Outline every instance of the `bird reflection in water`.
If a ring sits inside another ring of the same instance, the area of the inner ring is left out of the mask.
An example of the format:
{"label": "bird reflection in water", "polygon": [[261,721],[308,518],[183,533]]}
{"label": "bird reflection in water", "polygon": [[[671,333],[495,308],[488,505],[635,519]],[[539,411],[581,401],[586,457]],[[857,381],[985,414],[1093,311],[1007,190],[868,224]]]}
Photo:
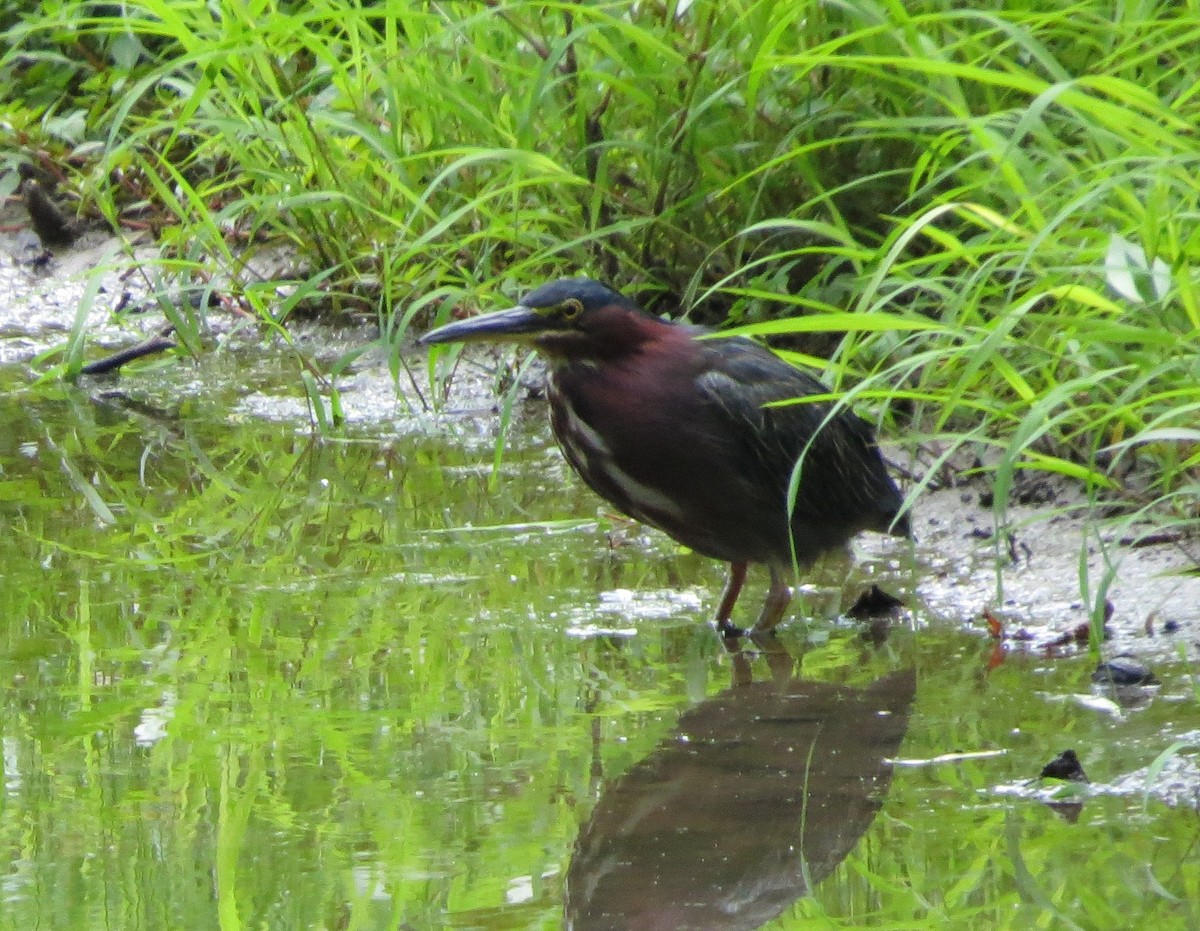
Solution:
{"label": "bird reflection in water", "polygon": [[888,758],[895,756],[905,733],[916,681],[913,669],[894,672],[862,689],[794,679],[792,658],[776,641],[766,653],[773,681],[751,682],[750,659],[742,652],[733,654],[733,687],[687,711],[654,752],[606,788],[576,842],[567,877],[565,927],[579,931],[670,931],[756,928],[774,918],[828,875],[852,850],[880,808],[892,778]]}

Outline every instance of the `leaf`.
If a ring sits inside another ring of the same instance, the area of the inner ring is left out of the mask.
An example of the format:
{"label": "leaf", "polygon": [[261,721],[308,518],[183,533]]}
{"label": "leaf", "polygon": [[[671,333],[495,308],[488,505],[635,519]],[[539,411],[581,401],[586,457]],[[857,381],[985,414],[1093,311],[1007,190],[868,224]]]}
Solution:
{"label": "leaf", "polygon": [[728,329],[705,335],[715,338],[734,336],[770,335],[804,333],[852,332],[944,331],[944,326],[936,321],[913,317],[901,317],[894,314],[843,312],[831,312],[762,322]]}
{"label": "leaf", "polygon": [[80,142],[83,138],[87,127],[87,112],[81,109],[77,109],[60,116],[51,117],[44,122],[44,129],[48,134],[66,142],[73,144]]}
{"label": "leaf", "polygon": [[1157,257],[1150,263],[1142,246],[1126,239],[1117,233],[1112,233],[1105,259],[1105,275],[1109,286],[1119,295],[1138,304],[1144,304],[1153,300],[1162,300],[1169,293],[1171,286],[1170,269],[1162,259]]}
{"label": "leaf", "polygon": [[1166,442],[1200,443],[1200,429],[1177,427],[1179,428],[1160,428],[1143,431],[1134,436],[1106,447],[1104,451],[1111,451],[1127,447],[1149,443]]}

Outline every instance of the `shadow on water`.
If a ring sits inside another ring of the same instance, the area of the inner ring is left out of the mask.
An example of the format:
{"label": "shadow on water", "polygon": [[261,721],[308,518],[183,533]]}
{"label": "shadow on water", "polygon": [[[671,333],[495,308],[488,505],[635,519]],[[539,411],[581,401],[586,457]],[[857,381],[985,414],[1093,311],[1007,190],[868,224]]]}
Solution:
{"label": "shadow on water", "polygon": [[906,732],[917,679],[912,668],[892,672],[863,689],[796,679],[793,658],[774,641],[766,652],[772,678],[753,682],[749,655],[742,651],[731,656],[732,686],[684,713],[673,731],[647,757],[606,788],[576,843],[566,880],[566,926],[573,929],[671,929],[751,929],[771,921],[833,871],[857,844],[881,807],[891,781],[891,763]]}

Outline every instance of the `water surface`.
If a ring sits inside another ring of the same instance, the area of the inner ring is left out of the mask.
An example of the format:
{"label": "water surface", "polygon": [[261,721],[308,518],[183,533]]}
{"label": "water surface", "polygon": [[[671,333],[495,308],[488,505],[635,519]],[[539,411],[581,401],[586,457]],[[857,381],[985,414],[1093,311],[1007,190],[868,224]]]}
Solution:
{"label": "water surface", "polygon": [[[7,853],[0,928],[595,928],[944,926],[948,927],[1200,927],[1200,824],[1182,771],[1182,798],[1142,792],[1146,768],[1163,749],[1200,729],[1187,663],[1159,667],[1162,685],[1116,702],[1092,689],[1089,656],[1015,653],[998,665],[988,640],[922,605],[919,591],[929,563],[904,545],[872,540],[853,564],[833,562],[814,575],[774,650],[729,656],[706,623],[720,589],[722,568],[613,515],[566,473],[535,406],[516,418],[499,473],[493,476],[492,411],[397,418],[315,441],[302,421],[237,412],[248,388],[129,396],[119,383],[29,390],[24,373],[9,370],[0,383],[0,726],[5,777],[0,838]],[[1055,808],[1026,784],[1051,756],[1074,746],[1100,790]],[[857,592],[873,581],[908,599],[910,608],[880,628],[840,617]],[[758,578],[741,608],[752,615],[766,582]]]}

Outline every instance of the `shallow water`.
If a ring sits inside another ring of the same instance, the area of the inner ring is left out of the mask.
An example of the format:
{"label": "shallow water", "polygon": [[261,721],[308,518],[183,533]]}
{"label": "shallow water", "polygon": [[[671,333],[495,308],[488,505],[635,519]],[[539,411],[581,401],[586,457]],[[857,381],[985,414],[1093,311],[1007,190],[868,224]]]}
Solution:
{"label": "shallow water", "polygon": [[[4,791],[0,835],[8,852],[0,927],[85,928],[731,928],[883,925],[1193,927],[1200,921],[1195,777],[1169,771],[1147,795],[1144,768],[1177,737],[1197,737],[1196,701],[1185,663],[1156,667],[1164,684],[1115,701],[1090,685],[1094,658],[1015,651],[997,666],[992,643],[920,601],[929,561],[903,544],[870,540],[853,564],[833,563],[814,574],[775,649],[729,656],[706,624],[720,587],[721,568],[610,514],[567,474],[535,408],[516,420],[499,475],[491,476],[493,413],[419,415],[420,429],[367,424],[318,442],[293,420],[230,415],[230,397],[214,390],[154,404],[99,385],[32,392],[12,376],[0,401],[0,544]],[[1075,746],[1096,785],[1057,809],[1028,782],[1063,747]],[[856,592],[874,581],[912,604],[883,631],[839,617]],[[757,578],[741,609],[751,613],[765,581]],[[1183,787],[1163,803],[1168,776]]]}

